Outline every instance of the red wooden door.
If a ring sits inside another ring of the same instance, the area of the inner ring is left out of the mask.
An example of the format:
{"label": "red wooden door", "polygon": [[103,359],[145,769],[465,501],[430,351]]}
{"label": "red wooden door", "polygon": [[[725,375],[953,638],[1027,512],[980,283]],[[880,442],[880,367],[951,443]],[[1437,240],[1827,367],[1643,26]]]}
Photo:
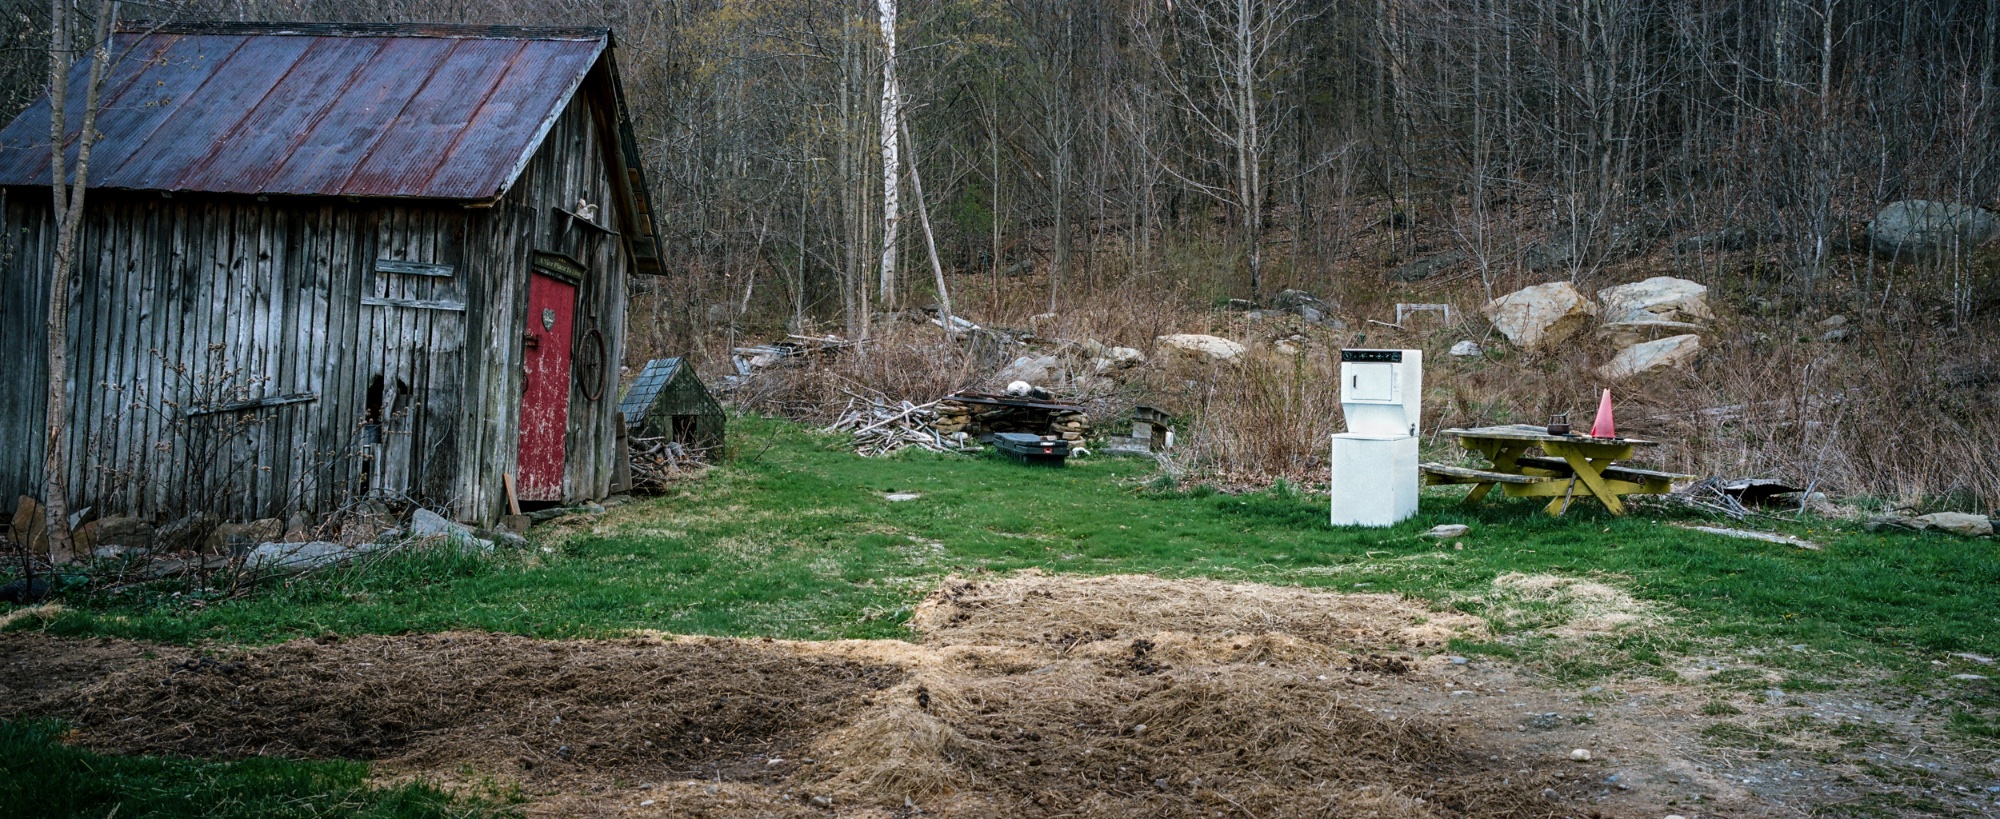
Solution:
{"label": "red wooden door", "polygon": [[518,464],[518,490],[521,501],[561,501],[565,465],[567,420],[571,387],[572,334],[576,287],[565,281],[538,272],[531,274],[524,340],[525,381],[521,407]]}

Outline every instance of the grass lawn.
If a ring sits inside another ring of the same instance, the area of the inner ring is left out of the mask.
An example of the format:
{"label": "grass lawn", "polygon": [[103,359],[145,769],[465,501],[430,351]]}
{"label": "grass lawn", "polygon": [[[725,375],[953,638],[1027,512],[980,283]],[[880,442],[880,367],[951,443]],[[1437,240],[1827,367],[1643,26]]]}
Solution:
{"label": "grass lawn", "polygon": [[[673,493],[538,530],[536,548],[500,559],[415,554],[373,566],[298,579],[243,600],[221,601],[171,582],[114,594],[69,594],[53,620],[20,619],[17,624],[72,636],[111,636],[187,644],[205,641],[264,643],[305,636],[478,629],[554,638],[608,636],[634,630],[815,639],[904,637],[909,609],[946,574],[1021,570],[1201,577],[1409,595],[1493,619],[1494,640],[1452,649],[1508,656],[1572,685],[1627,672],[1669,678],[1681,656],[1726,656],[1734,670],[1709,678],[1709,684],[1760,690],[1772,686],[1819,689],[1864,680],[1930,696],[1958,733],[1980,744],[2000,744],[2000,705],[1986,684],[1956,684],[1934,663],[1957,651],[2000,655],[2000,561],[1991,542],[1915,533],[1869,534],[1847,523],[1757,521],[1825,545],[1823,552],[1707,535],[1667,525],[1658,509],[1617,520],[1586,504],[1560,520],[1541,515],[1537,502],[1496,500],[1468,510],[1455,502],[1462,489],[1427,495],[1419,518],[1388,530],[1335,530],[1326,525],[1325,496],[1284,488],[1241,496],[1167,485],[1147,461],[1084,459],[1065,469],[1028,468],[995,458],[911,454],[883,459],[858,459],[837,439],[776,420],[737,419],[735,460]],[[371,788],[363,763],[274,760],[231,762],[105,757],[61,746],[54,722],[0,723],[0,816],[96,816],[123,804],[121,815],[286,816],[477,816],[507,810],[506,800],[452,799],[422,785]],[[1495,593],[1494,578],[1514,572],[1588,578],[1625,590],[1668,618],[1578,651],[1575,643],[1546,636],[1533,608]],[[1440,522],[1470,524],[1461,548],[1417,536]],[[915,500],[890,502],[889,493],[917,493]]]}
{"label": "grass lawn", "polygon": [[[294,583],[247,601],[214,602],[170,587],[64,601],[71,609],[46,626],[61,634],[119,636],[180,643],[208,640],[266,642],[313,635],[480,629],[547,637],[601,636],[632,630],[803,638],[900,638],[909,608],[947,573],[1020,570],[1189,576],[1407,594],[1477,614],[1488,613],[1492,580],[1509,571],[1597,578],[1665,609],[1675,625],[1625,637],[1598,661],[1657,671],[1664,653],[1746,650],[1805,678],[1843,679],[1862,669],[1914,672],[1953,651],[2000,655],[2000,559],[1991,543],[1935,534],[1873,534],[1823,521],[1774,527],[1824,543],[1820,552],[1691,532],[1665,524],[1657,510],[1618,520],[1585,503],[1562,519],[1549,519],[1530,501],[1493,500],[1475,509],[1457,505],[1458,488],[1426,496],[1418,518],[1388,530],[1334,530],[1325,524],[1325,496],[1285,489],[1233,496],[1202,488],[1163,489],[1149,462],[1129,459],[1078,460],[1066,469],[1028,468],[995,458],[910,454],[882,459],[857,458],[837,439],[779,421],[750,418],[735,421],[736,460],[674,494],[618,507],[592,526],[546,535],[550,548],[505,561],[430,557]],[[1496,625],[1509,639],[1486,650],[1534,656],[1536,621],[1519,617]],[[1461,550],[1416,536],[1438,523],[1471,524]],[[1614,669],[1549,660],[1549,670],[1586,677]],[[887,502],[887,493],[918,493],[916,501]]]}
{"label": "grass lawn", "polygon": [[183,759],[105,756],[63,745],[58,740],[64,728],[53,721],[0,723],[0,819],[42,819],[46,817],[200,817],[204,819],[340,817],[363,819],[435,819],[506,814],[504,803],[475,798],[454,797],[421,783],[376,787],[367,784],[368,766],[357,762],[255,758],[232,762],[206,762]]}

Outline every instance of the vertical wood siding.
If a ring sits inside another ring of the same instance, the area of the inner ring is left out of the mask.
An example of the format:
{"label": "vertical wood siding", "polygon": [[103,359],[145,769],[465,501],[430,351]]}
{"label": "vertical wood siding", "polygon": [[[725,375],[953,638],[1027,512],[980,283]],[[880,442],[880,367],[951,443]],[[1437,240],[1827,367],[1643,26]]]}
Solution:
{"label": "vertical wood siding", "polygon": [[[365,495],[407,499],[451,509],[460,519],[490,522],[503,506],[501,475],[516,470],[525,294],[533,252],[567,253],[589,270],[579,289],[577,341],[595,327],[604,339],[605,386],[595,400],[573,379],[564,495],[573,500],[602,497],[609,488],[629,252],[622,238],[565,223],[555,208],[575,211],[579,198],[599,206],[598,224],[617,225],[607,131],[598,101],[580,93],[553,127],[515,188],[490,208],[454,202],[365,201],[93,191],[73,286],[68,459],[72,507],[166,518],[202,508],[233,518],[281,517],[296,511],[324,513]],[[46,191],[0,190],[0,348],[12,363],[0,369],[0,497],[38,495],[45,409],[44,322],[52,229]],[[311,399],[218,413],[225,404],[300,397]],[[449,267],[450,275],[430,275],[380,260]]]}

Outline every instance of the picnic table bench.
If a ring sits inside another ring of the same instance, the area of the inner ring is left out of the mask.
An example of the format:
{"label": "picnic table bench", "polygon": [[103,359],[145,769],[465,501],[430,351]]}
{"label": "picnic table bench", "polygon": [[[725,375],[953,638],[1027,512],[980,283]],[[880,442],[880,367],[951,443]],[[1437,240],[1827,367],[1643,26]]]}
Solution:
{"label": "picnic table bench", "polygon": [[[1554,516],[1561,516],[1579,494],[1599,500],[1613,515],[1624,515],[1621,495],[1670,493],[1674,480],[1689,480],[1696,476],[1617,465],[1639,448],[1656,446],[1658,442],[1628,438],[1597,438],[1581,435],[1550,435],[1545,428],[1531,425],[1506,425],[1468,429],[1447,429],[1443,434],[1455,436],[1464,448],[1481,453],[1492,465],[1483,469],[1432,463],[1421,464],[1428,485],[1475,485],[1464,502],[1477,504],[1497,485],[1507,497],[1552,498],[1545,511]],[[1539,447],[1545,455],[1528,455],[1528,450]]]}

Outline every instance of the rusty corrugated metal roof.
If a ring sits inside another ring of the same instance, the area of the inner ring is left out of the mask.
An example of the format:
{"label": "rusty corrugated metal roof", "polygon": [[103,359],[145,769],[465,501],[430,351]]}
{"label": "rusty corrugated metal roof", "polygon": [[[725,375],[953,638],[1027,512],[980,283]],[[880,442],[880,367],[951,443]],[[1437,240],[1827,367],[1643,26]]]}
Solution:
{"label": "rusty corrugated metal roof", "polygon": [[[119,57],[105,86],[90,177],[93,188],[227,193],[489,199],[502,194],[527,162],[552,123],[610,44],[605,29],[371,25],[205,24],[163,26],[134,24],[115,35],[112,53]],[[0,185],[49,185],[49,100],[45,96],[0,132]],[[69,128],[80,129],[86,63],[78,63],[72,84]]]}

